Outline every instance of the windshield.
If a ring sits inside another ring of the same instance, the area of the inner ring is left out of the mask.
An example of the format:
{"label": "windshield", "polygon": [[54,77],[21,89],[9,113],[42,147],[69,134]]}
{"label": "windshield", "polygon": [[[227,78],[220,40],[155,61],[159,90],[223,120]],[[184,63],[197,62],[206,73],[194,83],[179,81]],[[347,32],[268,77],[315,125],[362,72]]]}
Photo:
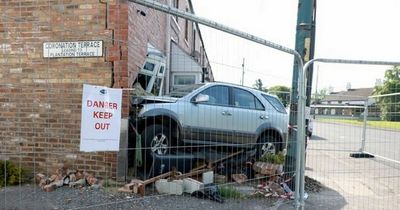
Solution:
{"label": "windshield", "polygon": [[179,87],[173,89],[168,96],[173,97],[181,98],[182,97],[203,86],[205,84],[195,84],[191,85],[187,85]]}

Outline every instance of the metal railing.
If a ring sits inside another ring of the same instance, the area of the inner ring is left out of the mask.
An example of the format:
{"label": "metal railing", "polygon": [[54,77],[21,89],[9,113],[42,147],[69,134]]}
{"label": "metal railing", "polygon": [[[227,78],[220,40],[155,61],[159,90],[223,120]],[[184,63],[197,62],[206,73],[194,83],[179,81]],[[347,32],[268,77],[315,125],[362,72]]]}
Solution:
{"label": "metal railing", "polygon": [[[308,79],[306,74],[307,70],[312,64],[316,62],[327,63],[350,64],[371,65],[386,65],[393,66],[400,65],[400,62],[388,61],[379,61],[357,60],[337,59],[321,58],[315,58],[305,63],[303,69],[303,74],[304,82],[299,88],[299,96],[304,96],[306,88],[307,81]],[[304,181],[305,177],[305,146],[304,141],[300,141],[300,150],[301,156],[300,154],[301,159],[300,166],[300,181],[299,185],[300,191],[299,200],[301,209],[304,209],[304,189],[305,185]],[[299,107],[302,109],[299,109],[299,113],[305,113],[305,109],[306,97],[299,97]],[[298,132],[300,136],[305,136],[305,129],[301,129]],[[365,145],[365,133],[363,139]],[[297,120],[302,120],[301,118]]]}

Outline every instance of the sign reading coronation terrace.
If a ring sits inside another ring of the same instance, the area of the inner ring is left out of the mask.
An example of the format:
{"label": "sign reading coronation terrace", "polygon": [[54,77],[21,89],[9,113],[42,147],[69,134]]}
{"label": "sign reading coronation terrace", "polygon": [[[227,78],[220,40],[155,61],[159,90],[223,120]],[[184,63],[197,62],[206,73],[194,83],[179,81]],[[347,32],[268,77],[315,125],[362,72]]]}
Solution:
{"label": "sign reading coronation terrace", "polygon": [[62,42],[43,42],[43,58],[54,58],[77,57],[103,57],[103,41],[99,40],[94,41],[84,41]]}

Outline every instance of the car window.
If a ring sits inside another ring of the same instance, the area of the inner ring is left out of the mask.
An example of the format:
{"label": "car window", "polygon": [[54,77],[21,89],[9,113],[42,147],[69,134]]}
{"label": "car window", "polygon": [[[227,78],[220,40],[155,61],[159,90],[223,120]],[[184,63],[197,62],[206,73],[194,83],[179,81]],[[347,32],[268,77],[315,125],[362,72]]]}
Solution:
{"label": "car window", "polygon": [[265,109],[261,102],[256,98],[256,109],[259,110],[265,110]]}
{"label": "car window", "polygon": [[274,107],[277,111],[282,113],[286,113],[285,106],[284,108],[283,104],[279,101],[280,100],[272,96],[263,94],[261,95]]}
{"label": "car window", "polygon": [[229,106],[229,91],[228,87],[222,86],[213,86],[201,92],[200,94],[208,95],[209,97],[209,101],[207,102],[203,102],[203,104],[221,105],[225,106]]}
{"label": "car window", "polygon": [[237,107],[243,108],[254,109],[264,110],[264,108],[260,101],[251,93],[247,91],[236,88],[233,88],[233,98],[234,106]]}

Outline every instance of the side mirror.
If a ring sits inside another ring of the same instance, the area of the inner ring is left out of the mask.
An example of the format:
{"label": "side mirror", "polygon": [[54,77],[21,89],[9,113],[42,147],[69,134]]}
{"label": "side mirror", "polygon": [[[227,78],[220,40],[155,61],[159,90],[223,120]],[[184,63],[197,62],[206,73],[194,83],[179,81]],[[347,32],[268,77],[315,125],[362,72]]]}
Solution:
{"label": "side mirror", "polygon": [[207,102],[209,101],[209,97],[208,95],[200,94],[196,96],[193,102],[196,103]]}

